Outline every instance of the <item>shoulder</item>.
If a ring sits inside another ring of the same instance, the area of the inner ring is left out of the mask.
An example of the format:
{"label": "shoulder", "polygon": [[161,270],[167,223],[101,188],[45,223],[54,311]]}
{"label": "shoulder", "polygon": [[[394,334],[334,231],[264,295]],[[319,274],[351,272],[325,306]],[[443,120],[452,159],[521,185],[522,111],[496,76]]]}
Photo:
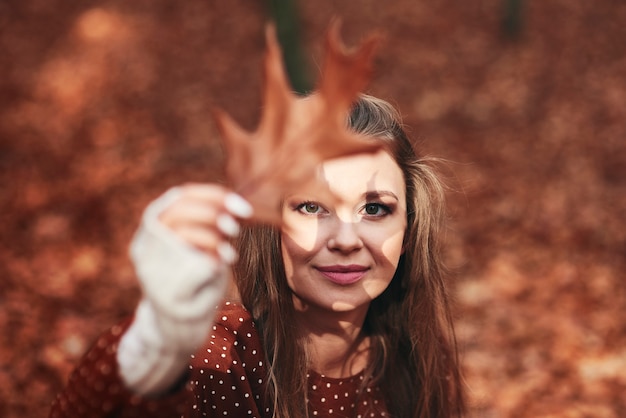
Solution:
{"label": "shoulder", "polygon": [[226,370],[238,365],[263,365],[263,355],[260,335],[250,312],[241,305],[233,302],[226,302],[217,309],[213,327],[209,332],[202,348],[193,356],[192,365],[206,367],[210,364],[213,368]]}
{"label": "shoulder", "polygon": [[[240,303],[228,301],[219,306],[216,312],[215,327],[222,327],[226,330],[235,331],[240,329],[251,328],[255,327],[253,318],[249,311],[242,305]],[[235,336],[238,332],[234,332]]]}
{"label": "shoulder", "polygon": [[209,336],[209,341],[220,338],[225,341],[230,341],[235,346],[244,345],[242,346],[256,345],[260,345],[260,337],[254,320],[251,314],[243,305],[233,302],[226,302],[219,307],[216,313],[215,321]]}
{"label": "shoulder", "polygon": [[251,314],[240,304],[226,303],[217,310],[213,328],[209,332],[204,346],[192,356],[190,367],[190,383],[197,400],[197,407],[201,409],[208,405],[214,410],[222,411],[231,411],[234,405],[240,408],[247,407],[249,411],[264,410],[262,397],[265,389],[266,367],[260,337]]}

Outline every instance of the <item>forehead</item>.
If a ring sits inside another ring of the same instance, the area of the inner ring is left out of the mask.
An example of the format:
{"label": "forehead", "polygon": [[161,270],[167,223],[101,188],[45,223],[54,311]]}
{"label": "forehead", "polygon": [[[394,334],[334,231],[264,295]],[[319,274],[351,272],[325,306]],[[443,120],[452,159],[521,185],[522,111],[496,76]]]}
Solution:
{"label": "forehead", "polygon": [[351,194],[360,195],[366,192],[381,191],[388,191],[394,193],[400,199],[404,199],[405,182],[402,170],[388,152],[382,150],[372,154],[360,154],[329,160],[322,164],[318,173],[319,179],[327,183],[332,192],[345,196]]}

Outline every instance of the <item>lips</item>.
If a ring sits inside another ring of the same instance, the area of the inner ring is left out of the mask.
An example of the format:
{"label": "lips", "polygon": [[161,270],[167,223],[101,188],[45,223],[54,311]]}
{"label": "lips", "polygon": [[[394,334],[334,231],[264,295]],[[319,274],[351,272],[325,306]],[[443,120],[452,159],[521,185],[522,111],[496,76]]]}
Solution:
{"label": "lips", "polygon": [[332,282],[341,285],[347,285],[355,283],[362,279],[370,268],[359,265],[334,265],[332,266],[326,266],[316,267],[317,270],[325,277]]}

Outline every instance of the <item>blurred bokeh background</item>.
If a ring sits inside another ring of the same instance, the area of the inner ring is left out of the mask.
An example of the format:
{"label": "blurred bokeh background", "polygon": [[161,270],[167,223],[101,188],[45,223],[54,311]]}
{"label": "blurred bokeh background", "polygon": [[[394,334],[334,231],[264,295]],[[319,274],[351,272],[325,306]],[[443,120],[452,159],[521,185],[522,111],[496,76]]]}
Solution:
{"label": "blurred bokeh background", "polygon": [[[626,2],[621,1],[427,0],[318,0],[296,2],[302,57],[313,81],[319,69],[323,36],[333,16],[343,19],[342,35],[349,46],[376,29],[386,34],[369,92],[397,104],[422,152],[449,160],[442,171],[451,185],[446,257],[452,269],[458,334],[473,417],[625,417],[626,413]],[[100,1],[2,0],[0,10],[0,417],[42,417],[79,356],[102,330],[131,313],[139,295],[126,248],[144,206],[170,186],[185,182],[221,180],[223,157],[210,110],[220,106],[251,130],[259,117],[264,24],[281,2],[246,1],[170,0]]]}

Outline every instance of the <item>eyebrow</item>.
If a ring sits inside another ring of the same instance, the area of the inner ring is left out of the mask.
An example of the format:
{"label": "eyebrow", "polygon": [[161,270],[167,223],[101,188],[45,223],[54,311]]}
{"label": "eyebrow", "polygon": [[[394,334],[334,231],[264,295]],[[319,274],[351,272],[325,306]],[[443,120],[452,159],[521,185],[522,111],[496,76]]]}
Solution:
{"label": "eyebrow", "polygon": [[397,201],[399,201],[400,200],[394,192],[388,191],[383,190],[381,191],[369,191],[365,193],[364,192],[364,197],[369,200],[372,199],[380,198],[386,196],[387,196],[391,197]]}

